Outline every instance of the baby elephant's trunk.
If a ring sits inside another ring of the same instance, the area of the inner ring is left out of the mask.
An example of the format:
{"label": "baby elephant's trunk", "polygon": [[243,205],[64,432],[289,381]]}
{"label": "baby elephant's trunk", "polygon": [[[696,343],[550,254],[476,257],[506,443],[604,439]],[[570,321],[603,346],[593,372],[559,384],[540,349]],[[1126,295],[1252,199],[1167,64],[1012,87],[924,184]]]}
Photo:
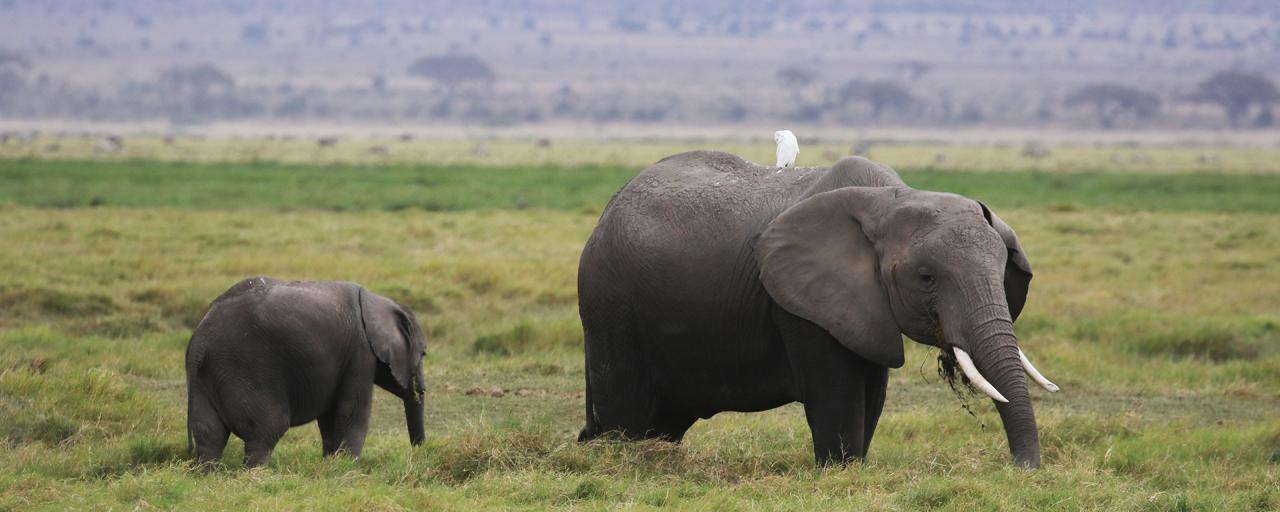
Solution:
{"label": "baby elephant's trunk", "polygon": [[407,426],[411,444],[416,446],[421,444],[425,441],[424,422],[425,387],[421,375],[414,376],[411,392],[406,394],[403,398]]}

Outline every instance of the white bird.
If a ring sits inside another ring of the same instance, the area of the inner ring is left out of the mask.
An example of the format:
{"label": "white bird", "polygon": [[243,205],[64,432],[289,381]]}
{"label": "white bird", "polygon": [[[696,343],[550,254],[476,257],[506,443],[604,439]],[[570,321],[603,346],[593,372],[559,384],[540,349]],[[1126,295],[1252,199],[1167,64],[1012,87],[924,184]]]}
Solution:
{"label": "white bird", "polygon": [[781,130],[775,132],[774,137],[777,147],[777,166],[781,168],[789,167],[794,165],[797,156],[800,152],[796,136],[789,130]]}

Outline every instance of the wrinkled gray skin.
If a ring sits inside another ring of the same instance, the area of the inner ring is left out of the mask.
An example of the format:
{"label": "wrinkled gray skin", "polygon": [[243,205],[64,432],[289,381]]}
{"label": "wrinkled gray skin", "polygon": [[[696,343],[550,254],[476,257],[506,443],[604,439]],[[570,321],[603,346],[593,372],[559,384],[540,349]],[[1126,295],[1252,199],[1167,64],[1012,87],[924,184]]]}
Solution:
{"label": "wrinkled gray skin", "polygon": [[1013,230],[982,204],[958,195],[912,190],[889,168],[858,157],[845,158],[831,168],[791,168],[778,172],[725,153],[699,151],[670,156],[642,172],[612,198],[579,260],[579,297],[586,349],[586,422],[579,441],[606,435],[679,441],[694,421],[725,411],[762,411],[795,401],[803,403],[819,465],[865,458],[883,406],[889,369],[904,364],[901,334],[950,353],[953,345],[970,353],[980,371],[1010,402],[997,404],[1016,464],[1034,469],[1041,461],[1036,423],[1012,325],[1023,306],[1032,270]]}
{"label": "wrinkled gray skin", "polygon": [[245,465],[251,467],[268,464],[275,445],[289,428],[317,420],[326,456],[341,450],[360,457],[370,418],[373,384],[402,398],[411,443],[416,446],[424,441],[423,420],[424,381],[421,366],[426,340],[412,310],[350,282],[286,281],[257,277],[239,282],[215,300],[193,334],[186,353],[189,443],[193,443],[198,465],[207,471],[220,459],[231,432],[245,441]]}

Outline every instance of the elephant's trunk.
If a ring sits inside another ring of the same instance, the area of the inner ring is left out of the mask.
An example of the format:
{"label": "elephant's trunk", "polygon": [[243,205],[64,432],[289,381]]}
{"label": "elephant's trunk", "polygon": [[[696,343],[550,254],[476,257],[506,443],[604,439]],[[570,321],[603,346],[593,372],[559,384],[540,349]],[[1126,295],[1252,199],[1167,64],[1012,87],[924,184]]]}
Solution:
{"label": "elephant's trunk", "polygon": [[402,397],[410,441],[412,445],[420,445],[425,441],[424,422],[425,387],[421,373],[413,377],[410,389]]}
{"label": "elephant's trunk", "polygon": [[975,363],[978,369],[1009,402],[1004,403],[995,401],[1009,442],[1010,449],[1017,464],[1029,468],[1037,468],[1040,462],[1040,448],[1035,417],[1011,322],[1004,331],[991,333],[981,339],[975,346]]}
{"label": "elephant's trunk", "polygon": [[941,318],[949,343],[968,352],[977,371],[994,389],[1006,402],[993,399],[1001,418],[1015,463],[1026,468],[1037,468],[1040,463],[1040,447],[1035,417],[1024,373],[1024,368],[1008,308],[1001,293],[982,293],[985,299],[981,306],[958,318]]}

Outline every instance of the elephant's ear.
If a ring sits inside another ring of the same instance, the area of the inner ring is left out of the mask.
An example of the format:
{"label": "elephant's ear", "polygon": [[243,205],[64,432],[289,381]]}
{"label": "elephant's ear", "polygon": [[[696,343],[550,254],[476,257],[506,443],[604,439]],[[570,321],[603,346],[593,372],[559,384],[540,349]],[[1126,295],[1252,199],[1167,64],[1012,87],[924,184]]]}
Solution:
{"label": "elephant's ear", "polygon": [[1008,250],[1008,256],[1004,276],[1004,284],[1005,292],[1012,319],[1016,320],[1024,307],[1029,287],[1029,283],[1033,276],[1031,266],[1014,230],[984,204],[980,202],[985,218],[1002,238]]}
{"label": "elephant's ear", "polygon": [[361,287],[359,293],[361,319],[368,344],[378,360],[387,365],[398,384],[408,389],[416,372],[419,350],[414,342],[416,321],[408,311],[389,299],[368,291]]}
{"label": "elephant's ear", "polygon": [[882,366],[897,368],[904,364],[904,355],[901,334],[891,310],[886,289],[878,277],[879,257],[868,234],[867,223],[877,219],[891,207],[895,193],[893,188],[848,187],[814,195],[792,206],[772,221],[757,241],[755,254],[760,270],[760,279],[771,297],[784,309],[825,329],[843,345],[860,356]]}

